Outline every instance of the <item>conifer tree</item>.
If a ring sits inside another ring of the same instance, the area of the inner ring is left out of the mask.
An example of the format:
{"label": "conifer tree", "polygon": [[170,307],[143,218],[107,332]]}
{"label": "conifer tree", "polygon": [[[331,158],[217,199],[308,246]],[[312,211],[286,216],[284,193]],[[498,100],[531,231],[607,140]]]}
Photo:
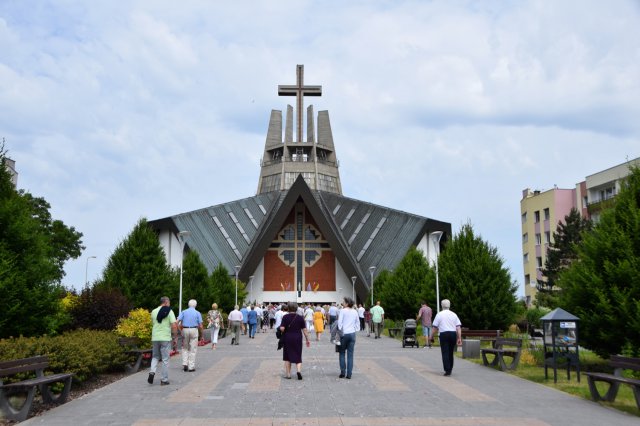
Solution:
{"label": "conifer tree", "polygon": [[545,278],[543,282],[538,284],[536,302],[537,306],[544,306],[552,309],[558,306],[558,292],[562,290],[556,286],[559,275],[565,269],[577,258],[577,245],[579,245],[582,239],[582,234],[590,230],[592,225],[590,220],[581,217],[578,211],[573,207],[569,214],[564,218],[564,222],[559,222],[557,230],[553,235],[553,241],[549,246],[544,268],[541,272]]}
{"label": "conifer tree", "polygon": [[415,247],[411,247],[396,268],[389,275],[381,274],[374,284],[374,297],[381,302],[385,311],[385,317],[401,321],[410,318],[415,318],[416,314],[420,307],[421,300],[426,300],[435,306],[435,273],[431,269],[422,252]]}
{"label": "conifer tree", "polygon": [[[214,300],[224,312],[228,313],[233,309],[235,302],[235,278],[230,277],[228,270],[220,262],[218,266],[211,274],[210,280],[213,291]],[[238,297],[238,303],[242,301],[240,289],[240,284],[239,282]]]}
{"label": "conifer tree", "polygon": [[[193,251],[189,251],[185,253],[183,265],[183,309],[186,309],[188,300],[193,299],[197,300],[197,309],[202,312],[207,312],[214,301],[215,296],[213,287],[206,267],[202,262],[197,252]],[[177,299],[175,304],[177,307]]]}
{"label": "conifer tree", "polygon": [[175,307],[178,303],[178,285],[176,281],[176,275],[167,264],[164,252],[155,233],[148,225],[146,219],[142,218],[127,237],[121,242],[110,257],[103,273],[102,285],[108,288],[119,288],[123,295],[130,301],[134,308],[145,308],[151,310],[158,306],[160,297],[167,295]]}
{"label": "conifer tree", "polygon": [[459,317],[464,327],[475,329],[505,329],[513,322],[516,312],[516,284],[512,281],[509,270],[504,266],[504,261],[499,255],[496,248],[491,246],[480,237],[475,235],[471,224],[465,224],[460,230],[445,246],[439,257],[439,274],[440,300],[447,299],[451,300],[452,309]]}
{"label": "conifer tree", "polygon": [[560,274],[557,284],[563,289],[560,300],[563,308],[580,318],[580,343],[602,356],[625,353],[631,356],[640,356],[640,167],[630,167],[630,174],[622,183],[620,193],[616,196],[613,207],[602,212],[599,220],[593,227],[592,231],[583,235],[583,239],[577,250],[577,259],[567,270]]}

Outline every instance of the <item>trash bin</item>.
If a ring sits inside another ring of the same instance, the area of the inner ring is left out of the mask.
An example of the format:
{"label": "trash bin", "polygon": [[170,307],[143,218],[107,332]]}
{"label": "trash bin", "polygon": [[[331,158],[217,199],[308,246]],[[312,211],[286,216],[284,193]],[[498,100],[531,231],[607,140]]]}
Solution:
{"label": "trash bin", "polygon": [[462,358],[480,358],[480,340],[468,339],[464,339],[462,342]]}

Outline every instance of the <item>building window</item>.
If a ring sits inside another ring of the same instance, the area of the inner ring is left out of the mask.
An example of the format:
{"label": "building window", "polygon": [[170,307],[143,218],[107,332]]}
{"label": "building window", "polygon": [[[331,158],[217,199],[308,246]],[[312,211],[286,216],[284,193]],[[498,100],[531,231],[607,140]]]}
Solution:
{"label": "building window", "polygon": [[525,277],[525,285],[529,285],[531,281],[530,279],[530,275],[528,274],[526,274]]}
{"label": "building window", "polygon": [[522,222],[523,224],[526,223],[527,219],[527,212],[523,212],[525,213],[522,213],[521,218],[522,218]]}
{"label": "building window", "polygon": [[536,233],[535,236],[536,245],[540,245],[541,243],[541,235],[540,233]]}
{"label": "building window", "polygon": [[540,211],[535,211],[534,214],[534,221],[535,223],[539,223],[540,221]]}
{"label": "building window", "polygon": [[525,253],[523,256],[523,261],[525,264],[528,263],[529,259],[528,253]]}
{"label": "building window", "polygon": [[587,208],[588,204],[588,196],[584,196],[583,199],[582,207],[585,208]]}
{"label": "building window", "polygon": [[542,268],[543,264],[542,263],[542,258],[541,256],[537,256],[536,259],[536,264],[537,268]]}
{"label": "building window", "polygon": [[545,234],[545,244],[551,244],[551,235],[550,231],[546,231]]}
{"label": "building window", "polygon": [[525,244],[528,242],[528,233],[526,233],[522,235],[522,243]]}
{"label": "building window", "polygon": [[280,189],[280,174],[276,174],[263,177],[262,186],[261,191],[262,193],[275,191]]}
{"label": "building window", "polygon": [[550,210],[549,208],[545,208],[544,211],[544,219],[545,221],[550,220]]}

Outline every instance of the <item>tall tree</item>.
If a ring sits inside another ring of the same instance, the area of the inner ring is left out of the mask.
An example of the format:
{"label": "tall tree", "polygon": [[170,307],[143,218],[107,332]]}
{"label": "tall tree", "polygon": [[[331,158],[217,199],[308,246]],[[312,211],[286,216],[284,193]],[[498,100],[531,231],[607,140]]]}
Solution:
{"label": "tall tree", "polygon": [[439,257],[439,273],[440,299],[451,299],[452,308],[459,316],[464,326],[474,329],[505,329],[513,322],[516,312],[516,284],[512,281],[509,270],[504,266],[504,261],[499,255],[496,248],[491,246],[475,234],[471,224],[464,224],[460,230],[445,246]]}
{"label": "tall tree", "polygon": [[[210,279],[213,290],[213,299],[212,303],[215,301],[222,310],[227,313],[234,309],[233,308],[235,303],[235,280],[229,275],[228,271],[220,262],[218,266],[212,273]],[[240,287],[238,290],[238,300],[240,304],[243,299],[241,296]]]}
{"label": "tall tree", "polygon": [[415,318],[416,314],[420,307],[420,301],[424,299],[435,302],[435,273],[430,267],[422,252],[412,246],[396,268],[388,276],[381,274],[374,284],[374,297],[380,301],[385,310],[385,317],[397,320],[404,320],[408,318]]}
{"label": "tall tree", "polygon": [[578,211],[573,207],[569,214],[564,218],[564,222],[559,222],[557,230],[553,235],[553,241],[549,246],[544,269],[542,269],[542,273],[545,279],[542,283],[538,282],[538,293],[536,297],[536,304],[539,306],[545,306],[553,309],[558,306],[558,292],[562,290],[556,285],[560,273],[571,265],[577,257],[577,246],[582,240],[582,236],[584,232],[588,232],[591,228],[592,224],[590,220],[581,217]]}
{"label": "tall tree", "polygon": [[620,193],[616,196],[613,207],[602,212],[600,219],[593,227],[592,231],[584,234],[582,243],[578,246],[577,259],[568,269],[560,274],[558,285],[562,288],[561,301],[563,308],[580,318],[580,343],[606,358],[611,354],[627,353],[632,356],[640,356],[640,167],[630,167],[630,174],[622,183]]}
{"label": "tall tree", "polygon": [[177,289],[176,274],[171,270],[166,261],[164,252],[154,231],[149,227],[146,219],[142,218],[127,237],[120,243],[111,256],[104,271],[101,285],[110,288],[119,288],[124,296],[131,302],[134,308],[145,308],[150,310],[158,306],[160,296],[168,295],[175,304],[177,300]]}
{"label": "tall tree", "polygon": [[188,299],[195,299],[198,304],[198,310],[206,312],[214,301],[215,296],[213,287],[206,267],[202,262],[197,252],[190,251],[185,254],[183,265],[183,309],[186,309]]}
{"label": "tall tree", "polygon": [[79,257],[83,247],[81,241],[82,234],[58,220],[53,220],[49,212],[50,206],[43,198],[37,198],[26,192],[16,190],[6,167],[6,152],[3,142],[0,146],[0,295],[0,337],[16,336],[21,334],[28,336],[55,332],[55,324],[60,323],[55,318],[60,308],[59,300],[64,291],[60,282],[64,275],[63,265],[66,260]]}

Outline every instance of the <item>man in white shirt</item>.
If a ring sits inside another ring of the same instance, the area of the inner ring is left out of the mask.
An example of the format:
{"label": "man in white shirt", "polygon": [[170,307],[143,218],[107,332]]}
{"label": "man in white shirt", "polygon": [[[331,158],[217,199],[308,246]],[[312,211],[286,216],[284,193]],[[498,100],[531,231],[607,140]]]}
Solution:
{"label": "man in white shirt", "polygon": [[313,322],[313,318],[314,312],[310,304],[309,304],[304,311],[304,318],[306,325],[307,330],[312,330],[314,329]]}
{"label": "man in white shirt", "polygon": [[365,309],[362,304],[359,304],[358,307],[357,311],[358,313],[360,324],[360,330],[364,331],[364,317]]}
{"label": "man in white shirt", "polygon": [[433,341],[435,334],[439,333],[439,337],[445,377],[451,375],[454,362],[454,353],[458,345],[462,345],[461,334],[461,323],[458,317],[454,312],[450,311],[450,302],[447,298],[441,301],[442,310],[437,314],[433,322],[432,327],[433,332],[430,340]]}
{"label": "man in white shirt", "polygon": [[239,341],[240,331],[242,326],[243,318],[242,312],[239,310],[239,306],[235,304],[234,310],[229,313],[228,318],[231,330],[234,336],[231,341],[231,344],[239,345]]}
{"label": "man in white shirt", "polygon": [[274,329],[276,329],[277,330],[280,326],[283,316],[287,313],[284,308],[285,304],[276,311],[274,316],[275,320]]}

